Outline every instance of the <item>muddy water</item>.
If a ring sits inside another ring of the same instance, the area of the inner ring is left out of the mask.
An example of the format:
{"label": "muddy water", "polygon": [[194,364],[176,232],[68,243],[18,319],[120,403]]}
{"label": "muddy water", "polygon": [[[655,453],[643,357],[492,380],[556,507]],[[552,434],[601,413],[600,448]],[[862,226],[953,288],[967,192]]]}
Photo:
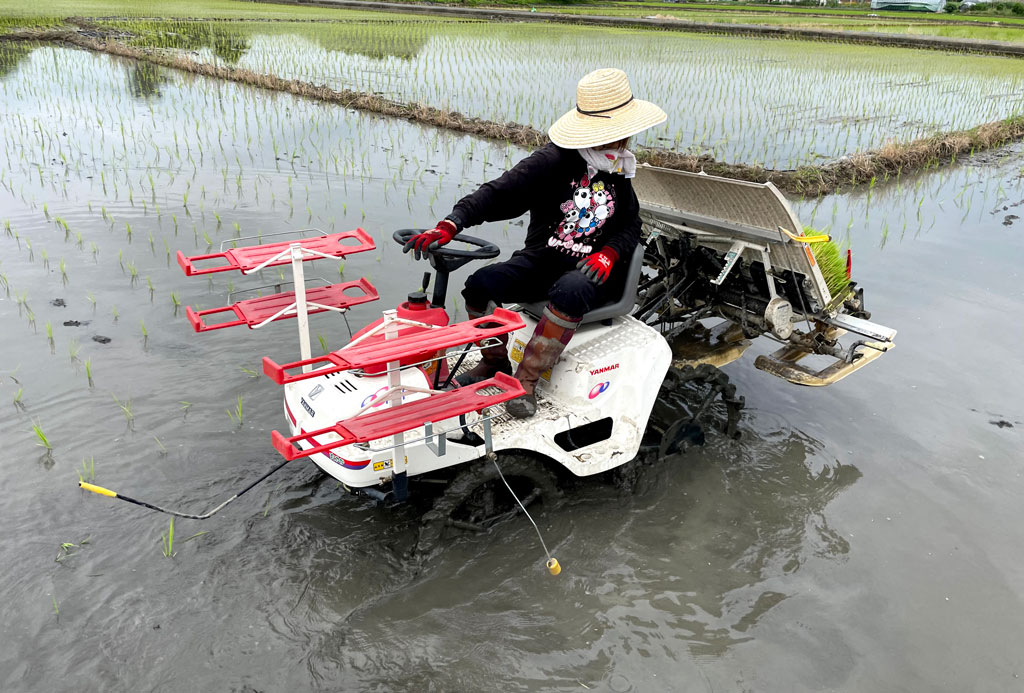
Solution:
{"label": "muddy water", "polygon": [[[1,407],[6,501],[0,507],[4,557],[0,679],[4,690],[487,690],[1007,691],[1020,689],[1022,603],[1021,408],[1021,242],[1022,159],[1017,152],[861,194],[798,204],[801,219],[852,237],[855,269],[878,321],[899,328],[898,349],[846,381],[825,390],[798,389],[752,369],[753,352],[727,369],[748,402],[740,442],[712,439],[706,447],[656,466],[628,497],[603,483],[583,483],[538,520],[565,570],[557,579],[546,575],[533,531],[525,521],[450,547],[418,572],[404,558],[416,522],[412,511],[388,511],[346,495],[311,466],[297,462],[209,522],[176,522],[173,559],[161,554],[167,518],[76,489],[83,458],[94,460],[96,483],[145,499],[203,511],[276,463],[268,432],[284,424],[276,386],[251,374],[265,353],[281,360],[295,355],[294,325],[194,335],[172,300],[203,308],[224,304],[228,290],[278,281],[278,276],[185,278],[165,249],[197,253],[230,237],[313,226],[341,229],[362,224],[379,240],[379,250],[345,260],[344,278],[368,276],[385,298],[351,313],[354,328],[419,284],[422,269],[387,240],[391,228],[433,222],[460,192],[504,166],[504,148],[176,74],[142,75],[106,57],[41,48],[22,60],[3,80],[4,175],[0,206],[13,231],[0,237],[6,295],[0,290]],[[311,328],[331,346],[345,340],[344,323],[320,316]],[[515,224],[481,230],[510,251],[523,234]],[[315,273],[336,281],[337,263],[317,263]],[[49,437],[52,453],[38,446],[33,423]],[[243,423],[228,416],[242,397]]]}

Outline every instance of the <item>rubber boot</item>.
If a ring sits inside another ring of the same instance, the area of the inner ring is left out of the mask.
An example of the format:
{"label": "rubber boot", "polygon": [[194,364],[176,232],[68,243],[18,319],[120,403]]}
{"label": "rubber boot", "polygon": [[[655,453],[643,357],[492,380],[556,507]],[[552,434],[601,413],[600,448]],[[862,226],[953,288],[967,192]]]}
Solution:
{"label": "rubber boot", "polygon": [[537,406],[534,392],[541,374],[553,367],[579,325],[581,320],[564,315],[548,303],[529,342],[524,349],[523,357],[515,374],[525,390],[525,395],[506,403],[506,411],[515,418],[528,418],[536,413]]}
{"label": "rubber boot", "polygon": [[[461,386],[471,385],[493,377],[496,373],[512,374],[512,368],[507,349],[508,339],[508,334],[503,334],[491,339],[497,339],[499,344],[481,349],[481,360],[471,369],[457,376],[455,380]],[[467,308],[468,315],[472,319],[483,317],[486,313]]]}

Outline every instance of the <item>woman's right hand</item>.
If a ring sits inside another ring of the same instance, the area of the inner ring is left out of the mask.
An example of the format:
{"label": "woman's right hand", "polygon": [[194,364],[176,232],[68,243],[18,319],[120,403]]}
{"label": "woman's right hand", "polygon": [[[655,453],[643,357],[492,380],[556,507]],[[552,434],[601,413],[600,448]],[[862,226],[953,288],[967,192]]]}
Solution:
{"label": "woman's right hand", "polygon": [[437,223],[434,229],[412,236],[404,245],[403,252],[407,253],[412,250],[417,261],[426,256],[427,252],[450,242],[458,232],[456,225],[450,220],[446,219]]}

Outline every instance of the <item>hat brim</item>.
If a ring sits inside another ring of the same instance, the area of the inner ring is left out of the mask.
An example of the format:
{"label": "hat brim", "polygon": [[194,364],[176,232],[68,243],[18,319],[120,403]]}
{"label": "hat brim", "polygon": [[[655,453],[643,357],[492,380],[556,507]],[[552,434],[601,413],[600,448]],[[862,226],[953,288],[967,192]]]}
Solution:
{"label": "hat brim", "polygon": [[579,149],[599,146],[632,136],[667,120],[667,115],[661,108],[650,102],[635,99],[624,106],[601,116],[585,115],[574,109],[564,114],[547,131],[552,142],[561,147],[569,149]]}

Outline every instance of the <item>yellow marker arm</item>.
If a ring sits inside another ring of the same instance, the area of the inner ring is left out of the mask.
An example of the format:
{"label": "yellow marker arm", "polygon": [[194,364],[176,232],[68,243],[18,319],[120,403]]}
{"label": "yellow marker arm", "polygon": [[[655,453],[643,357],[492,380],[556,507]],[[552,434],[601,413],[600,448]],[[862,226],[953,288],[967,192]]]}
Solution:
{"label": "yellow marker arm", "polygon": [[105,488],[82,481],[80,481],[79,486],[84,489],[102,495],[110,497],[117,497],[117,493]]}

